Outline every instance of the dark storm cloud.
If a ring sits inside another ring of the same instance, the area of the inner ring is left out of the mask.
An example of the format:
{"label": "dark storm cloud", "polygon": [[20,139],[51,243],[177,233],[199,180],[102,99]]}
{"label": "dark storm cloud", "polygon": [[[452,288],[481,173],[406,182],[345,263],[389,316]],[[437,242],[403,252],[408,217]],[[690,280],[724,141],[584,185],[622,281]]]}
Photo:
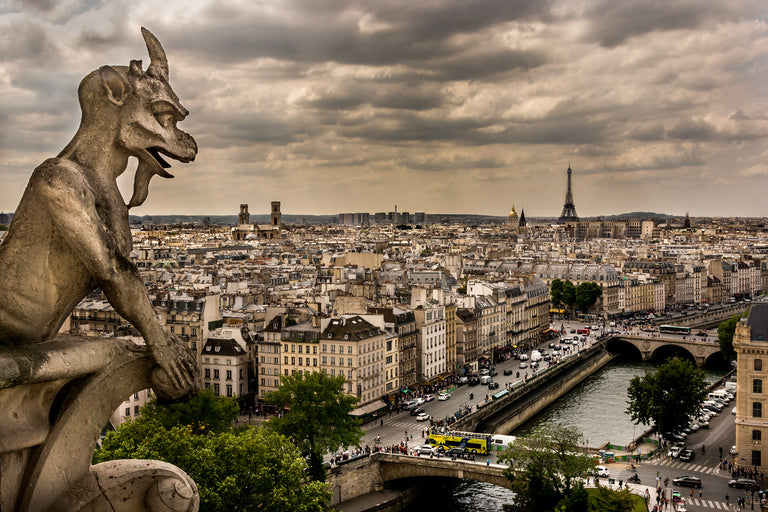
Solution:
{"label": "dark storm cloud", "polygon": [[584,17],[588,20],[588,28],[585,36],[585,40],[597,42],[603,46],[614,47],[635,36],[656,32],[685,29],[696,29],[727,21],[747,19],[765,14],[765,4],[757,0],[731,0],[723,2],[718,1],[684,0],[673,1],[665,0],[599,0],[588,7]]}
{"label": "dark storm cloud", "polygon": [[[186,24],[182,27],[166,26],[163,31],[170,42],[179,42],[178,46],[198,55],[228,61],[245,61],[265,57],[309,63],[320,62],[381,66],[426,61],[461,53],[463,44],[449,40],[452,36],[474,32],[546,11],[550,2],[484,0],[475,2],[363,2],[349,5],[342,2],[325,3],[322,9],[310,2],[300,2],[288,16],[270,12],[236,13],[226,6],[215,6],[205,10],[206,18],[197,26]],[[542,57],[524,52],[497,50],[484,56],[499,69],[504,70],[535,65]],[[361,17],[369,16],[371,25],[383,25],[368,32],[361,25]],[[191,29],[197,35],[191,40],[187,37]],[[468,41],[464,44],[472,45],[476,41]]]}
{"label": "dark storm cloud", "polygon": [[695,140],[707,140],[716,135],[716,130],[711,124],[703,120],[696,120],[689,117],[678,120],[673,127],[669,129],[667,135],[672,139]]}
{"label": "dark storm cloud", "polygon": [[366,104],[377,108],[415,110],[419,111],[437,108],[442,106],[444,102],[438,84],[430,83],[415,84],[412,87],[392,84],[382,84],[372,80],[347,80],[337,84],[330,90],[323,90],[319,87],[312,90],[316,98],[306,100],[304,104],[309,107],[325,110],[354,110]]}

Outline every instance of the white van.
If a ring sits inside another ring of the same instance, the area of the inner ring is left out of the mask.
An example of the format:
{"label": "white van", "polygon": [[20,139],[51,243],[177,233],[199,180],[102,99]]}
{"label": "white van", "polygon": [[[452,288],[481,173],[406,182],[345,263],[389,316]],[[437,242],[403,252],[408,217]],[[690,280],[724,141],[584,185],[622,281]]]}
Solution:
{"label": "white van", "polygon": [[481,375],[480,381],[482,385],[486,385],[491,381],[492,377],[489,375],[483,375],[482,377]]}
{"label": "white van", "polygon": [[718,389],[720,390],[713,391],[708,394],[707,399],[710,400],[715,400],[728,401],[730,398],[724,389]]}
{"label": "white van", "polygon": [[541,353],[537,350],[533,350],[531,353],[531,361],[534,362],[540,361],[542,358],[542,357]]}

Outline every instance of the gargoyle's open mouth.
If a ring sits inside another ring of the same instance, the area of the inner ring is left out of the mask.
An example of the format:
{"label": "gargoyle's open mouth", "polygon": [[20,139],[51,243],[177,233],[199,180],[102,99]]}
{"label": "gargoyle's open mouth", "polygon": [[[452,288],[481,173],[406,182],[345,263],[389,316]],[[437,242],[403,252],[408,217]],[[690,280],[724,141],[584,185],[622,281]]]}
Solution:
{"label": "gargoyle's open mouth", "polygon": [[[145,149],[154,159],[158,163],[162,169],[167,169],[171,167],[171,165],[168,161],[164,159],[162,155],[164,155],[175,160],[186,163],[194,160],[194,156],[191,158],[187,158],[180,156],[171,154],[159,147],[150,147]],[[171,174],[163,170],[158,170],[157,174],[158,174],[164,177],[173,177]]]}
{"label": "gargoyle's open mouth", "polygon": [[156,147],[151,147],[146,149],[154,159],[158,161],[161,166],[166,169],[172,166],[161,156],[160,152],[160,148]]}

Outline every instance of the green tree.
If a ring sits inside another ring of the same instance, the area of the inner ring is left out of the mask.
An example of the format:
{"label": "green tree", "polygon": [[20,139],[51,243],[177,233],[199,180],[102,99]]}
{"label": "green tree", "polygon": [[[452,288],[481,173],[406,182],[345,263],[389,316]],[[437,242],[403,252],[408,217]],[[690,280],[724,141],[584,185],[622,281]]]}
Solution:
{"label": "green tree", "polygon": [[576,303],[576,288],[570,280],[566,280],[563,284],[563,297],[562,301],[571,311]]}
{"label": "green tree", "polygon": [[125,423],[105,438],[103,445],[94,455],[94,463],[117,459],[132,458],[162,460],[175,465],[186,472],[196,483],[200,496],[200,512],[219,512],[260,510],[280,512],[296,511],[317,512],[325,510],[331,494],[327,484],[309,480],[306,474],[307,465],[297,447],[283,436],[265,428],[247,427],[202,435],[196,434],[191,426],[181,425],[167,429],[147,412],[135,421]]}
{"label": "green tree", "polygon": [[583,282],[575,289],[575,300],[581,310],[586,312],[596,303],[598,298],[602,295],[602,288],[597,282]]}
{"label": "green tree", "polygon": [[563,302],[563,294],[564,282],[559,279],[555,279],[550,283],[551,304],[555,307],[559,305]]}
{"label": "green tree", "polygon": [[185,402],[166,405],[160,405],[155,398],[147,404],[142,411],[142,416],[149,415],[158,421],[164,428],[169,430],[175,426],[180,425],[190,426],[195,434],[199,434],[215,432],[223,432],[229,430],[239,413],[239,407],[235,398],[219,396],[215,395],[212,389],[206,389],[201,391],[189,401]]}
{"label": "green tree", "polygon": [[[591,460],[580,448],[583,439],[581,433],[574,427],[559,425],[550,425],[525,438],[519,438],[503,453],[499,457],[500,461],[508,462],[510,467],[504,473],[512,483],[513,490],[517,493],[522,505],[538,510],[551,508],[558,502],[571,495],[575,483],[593,473],[594,466]],[[573,497],[575,506],[578,497]]]}
{"label": "green tree", "polygon": [[719,325],[717,329],[719,344],[723,357],[726,361],[730,361],[734,359],[736,355],[733,346],[733,339],[736,326],[741,318],[745,316],[746,313],[741,313],[733,316]]}
{"label": "green tree", "polygon": [[656,372],[632,378],[628,390],[628,411],[635,423],[651,424],[660,434],[678,434],[690,422],[690,418],[699,412],[701,402],[707,394],[707,384],[702,370],[696,367],[689,361],[678,358],[672,358],[659,365]]}
{"label": "green tree", "polygon": [[304,456],[308,458],[312,476],[318,480],[324,480],[323,454],[337,450],[340,446],[358,446],[363,435],[359,420],[349,415],[355,408],[358,401],[357,397],[345,393],[343,388],[345,380],[343,376],[331,377],[325,371],[306,374],[297,372],[281,378],[281,385],[278,390],[267,395],[264,401],[281,409],[288,408],[288,412],[280,417],[274,417],[264,424],[270,428],[292,439],[297,445]]}
{"label": "green tree", "polygon": [[[639,497],[632,494],[630,490],[626,488],[617,491],[603,486],[598,486],[593,492],[589,504],[589,512],[633,512],[635,510],[635,503]],[[645,510],[645,503],[642,509]]]}

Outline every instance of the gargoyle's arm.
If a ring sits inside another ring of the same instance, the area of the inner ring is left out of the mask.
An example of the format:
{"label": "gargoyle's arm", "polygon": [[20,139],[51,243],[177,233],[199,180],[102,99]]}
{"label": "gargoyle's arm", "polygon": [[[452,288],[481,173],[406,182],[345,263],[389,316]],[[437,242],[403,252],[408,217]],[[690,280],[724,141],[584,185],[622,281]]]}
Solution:
{"label": "gargoyle's arm", "polygon": [[[183,356],[181,361],[172,361],[168,354],[183,354],[178,347],[170,347],[182,342],[165,331],[157,317],[138,271],[124,252],[126,242],[121,243],[118,235],[110,230],[107,222],[99,214],[99,210],[103,210],[102,215],[111,216],[125,215],[126,219],[112,219],[114,223],[127,222],[127,212],[120,214],[120,208],[126,208],[123,204],[98,207],[95,195],[90,185],[81,173],[70,162],[49,160],[41,165],[33,175],[43,203],[47,205],[56,229],[105,293],[115,310],[138,329],[160,365],[169,375],[173,383],[181,388],[191,388],[195,373],[194,362]],[[103,203],[110,198],[102,198]]]}

